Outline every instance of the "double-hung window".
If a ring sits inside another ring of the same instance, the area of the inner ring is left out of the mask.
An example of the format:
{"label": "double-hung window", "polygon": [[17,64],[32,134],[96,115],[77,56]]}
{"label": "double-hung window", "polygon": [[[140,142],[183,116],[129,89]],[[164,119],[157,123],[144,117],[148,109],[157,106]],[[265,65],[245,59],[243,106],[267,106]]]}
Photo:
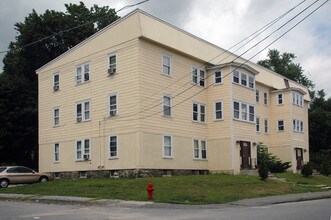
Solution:
{"label": "double-hung window", "polygon": [[264,92],[264,105],[268,105],[268,93]]}
{"label": "double-hung window", "polygon": [[117,109],[117,94],[111,94],[111,96],[110,94],[108,98],[109,102],[109,117],[112,117],[117,115],[118,114]]}
{"label": "double-hung window", "polygon": [[77,103],[76,106],[76,121],[77,123],[86,121],[90,120],[90,101],[86,100],[88,101],[82,101]]}
{"label": "double-hung window", "polygon": [[235,83],[249,88],[254,89],[255,85],[255,78],[252,76],[245,73],[241,72],[237,70],[234,70],[233,73],[233,83]]}
{"label": "double-hung window", "polygon": [[255,120],[255,107],[252,105],[248,105],[250,104],[243,103],[236,101],[234,101],[233,104],[233,115],[234,119],[238,119],[244,121],[254,122]]}
{"label": "double-hung window", "polygon": [[118,137],[117,135],[113,135],[109,137],[109,156],[110,160],[112,158],[118,158]]}
{"label": "double-hung window", "polygon": [[174,157],[173,156],[173,151],[172,140],[172,136],[170,136],[164,135],[163,138],[163,157],[168,158]]}
{"label": "double-hung window", "polygon": [[53,91],[58,91],[59,89],[60,77],[59,73],[57,73],[53,75]]}
{"label": "double-hung window", "polygon": [[193,142],[193,158],[196,159],[207,159],[207,149],[206,142],[207,141],[203,140],[194,139]]}
{"label": "double-hung window", "polygon": [[196,67],[192,67],[192,83],[203,87],[205,86],[205,71],[201,69]]}
{"label": "double-hung window", "polygon": [[218,101],[214,103],[214,119],[217,120],[222,120],[223,118],[223,106],[222,102]]}
{"label": "double-hung window", "polygon": [[53,111],[53,125],[55,126],[59,126],[60,124],[60,109],[58,108],[54,108]]}
{"label": "double-hung window", "polygon": [[222,82],[222,72],[219,70],[215,72],[214,75],[214,83],[217,84],[221,84]]}
{"label": "double-hung window", "polygon": [[81,140],[77,140],[76,143],[76,160],[89,160],[90,158],[90,139],[83,139]]}
{"label": "double-hung window", "polygon": [[260,118],[258,117],[256,117],[256,132],[260,132]]}
{"label": "double-hung window", "polygon": [[283,103],[283,95],[284,94],[280,93],[277,95],[278,105],[282,105]]}
{"label": "double-hung window", "polygon": [[303,96],[297,92],[292,92],[292,104],[302,107],[303,107],[304,103],[303,102]]}
{"label": "double-hung window", "polygon": [[77,85],[89,81],[90,77],[90,70],[89,63],[85,64],[84,64],[76,67],[76,83]]}
{"label": "double-hung window", "polygon": [[173,97],[169,96],[164,95],[162,99],[162,108],[163,116],[171,117],[172,113],[172,98]]}
{"label": "double-hung window", "polygon": [[269,129],[268,130],[269,126],[268,119],[265,119],[264,122],[264,132],[267,133],[268,133]]}
{"label": "double-hung window", "polygon": [[113,54],[109,56],[109,64],[108,75],[111,75],[116,73],[117,67],[117,58],[116,54]]}
{"label": "double-hung window", "polygon": [[279,131],[284,131],[285,129],[284,120],[278,120],[277,129]]}
{"label": "double-hung window", "polygon": [[171,57],[167,55],[162,55],[162,74],[168,76],[172,75],[171,74]]}
{"label": "double-hung window", "polygon": [[205,105],[196,103],[193,103],[192,108],[193,112],[192,113],[192,120],[196,122],[200,122],[204,123],[206,120],[206,109]]}
{"label": "double-hung window", "polygon": [[256,102],[259,103],[259,100],[260,94],[258,89],[256,89]]}
{"label": "double-hung window", "polygon": [[59,143],[55,143],[54,146],[54,162],[59,162],[60,161],[59,152],[60,151],[59,147]]}
{"label": "double-hung window", "polygon": [[293,119],[293,131],[299,132],[303,132],[304,130],[304,125],[303,121],[295,119]]}

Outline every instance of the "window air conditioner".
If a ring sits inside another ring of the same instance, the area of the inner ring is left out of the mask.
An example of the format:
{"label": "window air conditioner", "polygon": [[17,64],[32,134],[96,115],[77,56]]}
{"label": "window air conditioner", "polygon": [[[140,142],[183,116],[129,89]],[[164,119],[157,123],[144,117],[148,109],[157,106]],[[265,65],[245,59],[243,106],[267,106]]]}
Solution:
{"label": "window air conditioner", "polygon": [[114,111],[110,111],[109,115],[111,116],[115,116],[116,114],[116,110],[112,110]]}
{"label": "window air conditioner", "polygon": [[109,67],[108,72],[108,74],[109,76],[114,74],[115,72],[116,74],[116,68],[113,67]]}
{"label": "window air conditioner", "polygon": [[84,160],[89,160],[89,155],[84,155],[83,158],[84,156]]}
{"label": "window air conditioner", "polygon": [[54,91],[58,91],[59,89],[59,85],[54,85],[53,88]]}
{"label": "window air conditioner", "polygon": [[78,119],[77,117],[77,122],[82,122],[82,118],[80,116]]}

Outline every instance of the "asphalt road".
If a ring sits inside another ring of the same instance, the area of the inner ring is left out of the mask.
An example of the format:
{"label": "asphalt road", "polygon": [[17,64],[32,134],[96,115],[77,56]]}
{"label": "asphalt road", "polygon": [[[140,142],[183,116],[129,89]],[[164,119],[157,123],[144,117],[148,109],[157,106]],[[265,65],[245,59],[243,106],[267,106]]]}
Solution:
{"label": "asphalt road", "polygon": [[219,206],[216,208],[212,206],[180,206],[144,208],[140,207],[101,206],[58,205],[54,204],[30,203],[6,201],[0,201],[0,220],[11,219],[52,219],[56,220],[63,219],[77,219],[81,220],[86,219],[114,219],[118,220],[123,219],[127,220],[136,219],[150,220],[159,219],[227,219],[239,220],[244,219],[246,220],[255,219],[285,220],[288,219],[294,220],[298,219],[303,220],[331,220],[331,199],[323,199],[310,201],[263,206],[247,207],[232,205]]}

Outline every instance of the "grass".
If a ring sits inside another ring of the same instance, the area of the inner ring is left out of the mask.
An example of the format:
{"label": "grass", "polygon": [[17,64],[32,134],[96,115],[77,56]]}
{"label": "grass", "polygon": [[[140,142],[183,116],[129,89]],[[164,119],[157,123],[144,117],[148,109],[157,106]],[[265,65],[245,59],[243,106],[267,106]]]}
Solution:
{"label": "grass", "polygon": [[[322,191],[320,189],[309,185],[305,186],[289,183],[285,183],[274,180],[262,181],[258,177],[237,175],[208,175],[204,176],[187,176],[144,178],[138,179],[96,179],[58,180],[46,183],[41,183],[25,185],[3,189],[0,189],[0,193],[34,194],[41,195],[76,196],[104,199],[117,199],[143,201],[147,201],[147,196],[146,187],[148,182],[152,182],[154,186],[154,201],[164,203],[193,204],[216,204],[229,202],[247,198],[296,193]],[[325,184],[331,186],[331,177],[313,177],[308,180],[298,175],[288,174],[278,174],[280,177],[285,178],[293,182],[306,182],[310,184]]]}
{"label": "grass", "polygon": [[278,173],[280,174],[276,174],[277,177],[286,179],[287,181],[299,184],[316,185],[326,185],[330,187],[331,187],[331,176],[328,176],[328,177],[320,175],[321,176],[313,176],[306,178],[304,177],[300,174],[282,173]]}

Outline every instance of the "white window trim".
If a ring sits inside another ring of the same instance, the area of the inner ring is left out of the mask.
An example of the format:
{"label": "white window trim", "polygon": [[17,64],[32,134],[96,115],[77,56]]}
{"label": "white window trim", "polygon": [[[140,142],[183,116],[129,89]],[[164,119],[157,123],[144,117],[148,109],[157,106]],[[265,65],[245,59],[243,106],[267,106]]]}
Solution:
{"label": "white window trim", "polygon": [[260,103],[260,90],[258,89],[256,89],[255,94],[255,99],[256,103]]}
{"label": "white window trim", "polygon": [[266,91],[268,92],[264,92],[263,95],[263,104],[266,106],[268,106],[269,102],[269,94],[268,93],[270,92]]}
{"label": "white window trim", "polygon": [[[162,110],[162,116],[168,118],[172,118],[173,112],[173,105],[172,96],[169,94],[162,94],[162,100],[161,98],[162,102],[162,106],[161,104]],[[165,115],[164,112],[165,103],[164,101],[164,97],[166,97],[170,98],[170,115]]]}
{"label": "white window trim", "polygon": [[[193,152],[193,160],[208,160],[208,153],[207,140],[203,139],[201,139],[193,138],[192,142]],[[202,141],[204,141],[205,142],[206,158],[202,158]],[[195,157],[195,147],[194,142],[197,141],[198,141],[198,157]]]}
{"label": "white window trim", "polygon": [[[215,102],[214,100],[213,106],[214,104],[214,108],[213,115],[214,121],[220,121],[224,120],[224,114],[223,105],[223,101],[221,100],[216,100]],[[216,103],[221,103],[221,107],[222,117],[218,119],[216,117]]]}
{"label": "white window trim", "polygon": [[[55,142],[53,146],[54,148],[53,147],[54,151],[53,150],[54,154],[54,158],[52,159],[54,159],[54,163],[59,163],[60,161],[60,146],[59,142]],[[58,151],[56,151],[56,146],[58,146]],[[56,154],[58,158],[57,160],[56,158]]]}
{"label": "white window trim", "polygon": [[[53,76],[53,92],[59,91],[60,89],[60,73],[56,72],[58,73],[54,73]],[[59,76],[57,77],[59,78],[57,83],[55,80],[55,76]]]}
{"label": "white window trim", "polygon": [[[119,157],[119,135],[115,134],[110,134],[108,138],[108,159],[118,159]],[[111,156],[110,143],[111,136],[112,137],[116,137],[116,147],[117,147],[116,151],[117,155],[115,156]]]}
{"label": "white window trim", "polygon": [[[170,159],[174,158],[173,155],[173,137],[174,136],[165,134],[163,135],[162,136],[162,155],[164,159]],[[170,151],[171,155],[169,156],[165,155],[165,140],[164,142],[165,137],[170,137],[170,149],[171,149]]]}
{"label": "white window trim", "polygon": [[[250,104],[236,100],[233,100],[232,103],[232,108],[233,120],[241,121],[250,123],[254,123],[255,125],[256,113],[256,109],[255,105],[251,104]],[[240,103],[239,104],[239,118],[235,118],[234,115],[234,102]],[[246,120],[242,119],[242,106],[243,104],[247,106],[246,118],[247,118]],[[253,107],[254,109],[254,119],[252,122],[250,119],[250,107]]]}
{"label": "white window trim", "polygon": [[114,63],[116,64],[111,66],[115,66],[114,74],[118,73],[118,66],[117,68],[118,64],[117,66],[118,61],[118,57],[116,53],[110,53],[112,54],[108,54],[108,61],[107,72],[109,77],[109,75],[108,71],[111,67],[110,58],[114,56],[115,56],[116,62]]}
{"label": "white window trim", "polygon": [[[76,161],[90,161],[91,159],[91,153],[92,143],[91,138],[84,138],[80,139],[77,139],[75,142],[75,155]],[[85,141],[88,140],[89,140],[89,158],[88,160],[84,160],[85,150]],[[82,158],[78,158],[77,155],[77,144],[80,140],[82,144],[81,147],[81,152]]]}
{"label": "white window trim", "polygon": [[[84,100],[77,102],[76,101],[75,108],[75,113],[76,123],[80,123],[84,122],[91,121],[92,114],[91,105],[91,100],[89,99],[85,100]],[[80,122],[78,121],[77,112],[77,105],[80,104],[82,105],[82,117],[81,115],[82,120]],[[86,119],[85,116],[85,103],[86,103],[89,102],[89,119]]]}
{"label": "white window trim", "polygon": [[[284,94],[282,93],[277,93],[277,105],[284,105]],[[279,95],[281,95],[281,97],[282,103],[278,102],[280,101]]]}
{"label": "white window trim", "polygon": [[[234,84],[242,86],[246,88],[255,90],[256,85],[255,80],[255,76],[247,73],[245,72],[239,71],[238,69],[234,69],[233,71],[232,69],[232,83],[234,83]],[[238,83],[234,81],[234,72],[238,72],[239,76],[238,75],[239,81]],[[249,77],[252,77],[253,79],[253,87],[250,87],[249,84]],[[245,82],[246,80],[246,85],[242,84],[243,77],[241,76],[246,76]]]}
{"label": "white window trim", "polygon": [[[90,82],[91,75],[90,62],[85,62],[85,63],[78,65],[75,67],[75,81],[76,85],[79,85],[84,84],[88,82]],[[88,65],[89,67],[89,80],[85,80],[85,65]],[[78,82],[77,77],[77,70],[79,67],[82,68],[81,77],[81,82]]]}
{"label": "white window trim", "polygon": [[[204,123],[204,125],[207,121],[207,109],[206,104],[199,103],[197,102],[193,102],[192,105],[192,121],[196,123]],[[193,105],[196,104],[198,109],[197,113],[198,115],[197,120],[194,120],[193,115]],[[205,110],[204,115],[204,121],[201,120],[202,117],[200,116],[202,115],[201,110],[201,106],[204,106]]]}
{"label": "white window trim", "polygon": [[[53,127],[59,127],[60,125],[60,107],[54,107],[53,110],[53,117],[52,115],[53,121]],[[58,124],[54,123],[56,122],[55,111],[58,110]]]}
{"label": "white window trim", "polygon": [[293,91],[292,92],[292,104],[300,107],[304,107],[304,100],[303,95],[297,92]]}
{"label": "white window trim", "polygon": [[[113,93],[109,93],[108,96],[108,112],[107,114],[109,118],[118,116],[119,114],[119,107],[118,102],[119,98],[118,97],[118,93],[116,92],[111,92]],[[111,115],[110,112],[110,97],[112,96],[116,96],[116,113],[115,115]]]}
{"label": "white window trim", "polygon": [[[214,76],[214,85],[219,85],[223,84],[223,71],[221,70],[216,70],[216,72],[215,70],[213,74]],[[216,73],[219,72],[220,72],[221,75],[218,77],[216,77]],[[216,78],[220,78],[221,80],[221,82],[216,82]]]}
{"label": "white window trim", "polygon": [[[255,116],[256,126],[256,132],[259,133],[261,132],[261,118],[259,116]],[[257,126],[259,126],[259,129],[257,129]],[[260,123],[257,123],[258,122]]]}
{"label": "white window trim", "polygon": [[[264,125],[263,128],[264,134],[269,134],[269,127],[270,129],[269,120],[268,118],[264,118],[263,123],[264,121]],[[267,126],[266,125],[265,121],[266,122],[267,120]],[[266,133],[266,129],[267,127],[267,132]]]}
{"label": "white window trim", "polygon": [[[304,126],[305,128],[304,123],[302,120],[294,119],[292,120],[292,131],[295,132],[300,133],[304,133]],[[294,125],[293,123],[294,121],[295,123]],[[301,125],[302,123],[302,127]],[[293,127],[294,126],[296,127]]]}
{"label": "white window trim", "polygon": [[[191,72],[191,83],[194,85],[196,85],[200,87],[206,87],[207,81],[207,74],[206,70],[198,67],[194,65],[192,65]],[[201,79],[200,75],[200,71],[203,71],[204,72],[204,76],[203,80],[204,82],[204,86],[201,86],[200,83]],[[197,83],[193,82],[193,75],[195,68],[197,71]]]}
{"label": "white window trim", "polygon": [[[168,76],[169,78],[172,74],[172,58],[171,56],[166,54],[162,54],[161,57],[161,65],[162,63],[161,68],[161,75]],[[169,58],[169,74],[163,72],[163,66],[165,66],[167,65],[164,65],[163,58],[165,57]]]}
{"label": "white window trim", "polygon": [[[285,120],[281,119],[279,120],[277,120],[277,132],[284,132],[285,130]],[[283,130],[280,130],[279,127],[279,122],[282,121],[283,123]]]}

